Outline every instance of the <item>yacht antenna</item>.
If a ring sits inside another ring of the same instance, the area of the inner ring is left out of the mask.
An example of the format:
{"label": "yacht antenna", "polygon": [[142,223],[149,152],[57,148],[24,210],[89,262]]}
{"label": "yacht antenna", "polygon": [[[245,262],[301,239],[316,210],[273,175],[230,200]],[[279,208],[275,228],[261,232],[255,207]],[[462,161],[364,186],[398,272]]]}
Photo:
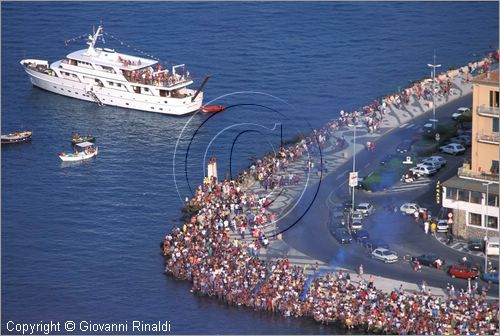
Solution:
{"label": "yacht antenna", "polygon": [[86,55],[90,56],[94,56],[98,54],[97,53],[94,48],[96,42],[100,35],[101,37],[102,35],[102,27],[101,24],[95,32],[95,27],[93,27],[93,31],[94,31],[93,35],[89,35],[87,43],[89,46],[88,51],[87,49]]}

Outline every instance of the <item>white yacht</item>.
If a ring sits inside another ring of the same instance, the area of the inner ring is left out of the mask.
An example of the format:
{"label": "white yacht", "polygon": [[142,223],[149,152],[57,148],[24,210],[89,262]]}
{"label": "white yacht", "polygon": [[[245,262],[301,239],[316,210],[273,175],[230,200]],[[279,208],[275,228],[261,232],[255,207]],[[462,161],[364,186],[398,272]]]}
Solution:
{"label": "white yacht", "polygon": [[100,105],[109,105],[145,111],[176,115],[181,115],[197,111],[202,106],[203,96],[202,90],[208,78],[208,76],[197,90],[187,88],[194,82],[183,64],[172,66],[171,70],[163,69],[160,63],[155,60],[119,53],[112,49],[95,47],[96,42],[102,34],[103,28],[99,26],[96,32],[88,37],[88,49],[84,49],[70,53],[65,59],[54,62],[49,66],[48,61],[35,59],[24,59],[20,62],[24,67],[31,80],[32,84],[46,90],[59,94],[83,100],[94,102]]}

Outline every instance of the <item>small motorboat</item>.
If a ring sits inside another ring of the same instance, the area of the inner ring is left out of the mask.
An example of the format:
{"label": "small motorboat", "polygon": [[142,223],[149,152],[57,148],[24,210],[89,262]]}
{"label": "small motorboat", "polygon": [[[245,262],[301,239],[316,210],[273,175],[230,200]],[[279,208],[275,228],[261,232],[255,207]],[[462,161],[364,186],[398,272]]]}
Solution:
{"label": "small motorboat", "polygon": [[5,135],[1,135],[1,144],[10,144],[26,142],[30,141],[32,136],[32,132],[30,131],[25,131],[23,132],[18,132]]}
{"label": "small motorboat", "polygon": [[75,145],[74,152],[63,152],[59,154],[60,159],[64,162],[73,162],[80,161],[92,158],[98,154],[98,147],[94,143],[88,142],[83,142]]}
{"label": "small motorboat", "polygon": [[93,144],[96,140],[95,136],[90,135],[84,136],[82,136],[78,133],[74,133],[72,137],[72,144],[75,145],[79,143],[88,142],[92,142]]}
{"label": "small motorboat", "polygon": [[205,112],[206,113],[214,113],[222,111],[225,109],[223,106],[219,105],[208,105],[210,106],[205,106],[201,107],[201,111]]}

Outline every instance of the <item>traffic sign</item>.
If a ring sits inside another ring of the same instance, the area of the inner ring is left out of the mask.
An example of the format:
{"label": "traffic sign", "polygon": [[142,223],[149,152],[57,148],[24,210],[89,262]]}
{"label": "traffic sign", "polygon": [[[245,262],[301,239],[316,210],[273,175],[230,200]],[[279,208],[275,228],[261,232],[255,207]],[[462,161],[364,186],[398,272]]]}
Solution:
{"label": "traffic sign", "polygon": [[349,186],[352,187],[356,187],[358,184],[358,172],[350,172],[349,177]]}

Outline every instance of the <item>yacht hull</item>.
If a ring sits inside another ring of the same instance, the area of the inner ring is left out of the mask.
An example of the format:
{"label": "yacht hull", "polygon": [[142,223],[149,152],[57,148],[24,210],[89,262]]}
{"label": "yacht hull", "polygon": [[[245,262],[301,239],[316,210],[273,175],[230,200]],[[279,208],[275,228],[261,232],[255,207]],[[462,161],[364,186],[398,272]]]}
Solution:
{"label": "yacht hull", "polygon": [[136,94],[112,89],[66,79],[35,71],[25,66],[25,71],[28,74],[32,84],[40,88],[51,92],[69,97],[110,106],[114,106],[131,109],[173,115],[182,115],[194,112],[201,108],[203,99],[203,92],[199,93],[193,103],[190,97],[194,95],[195,91],[190,89],[185,89],[191,96],[183,98],[157,97]]}

